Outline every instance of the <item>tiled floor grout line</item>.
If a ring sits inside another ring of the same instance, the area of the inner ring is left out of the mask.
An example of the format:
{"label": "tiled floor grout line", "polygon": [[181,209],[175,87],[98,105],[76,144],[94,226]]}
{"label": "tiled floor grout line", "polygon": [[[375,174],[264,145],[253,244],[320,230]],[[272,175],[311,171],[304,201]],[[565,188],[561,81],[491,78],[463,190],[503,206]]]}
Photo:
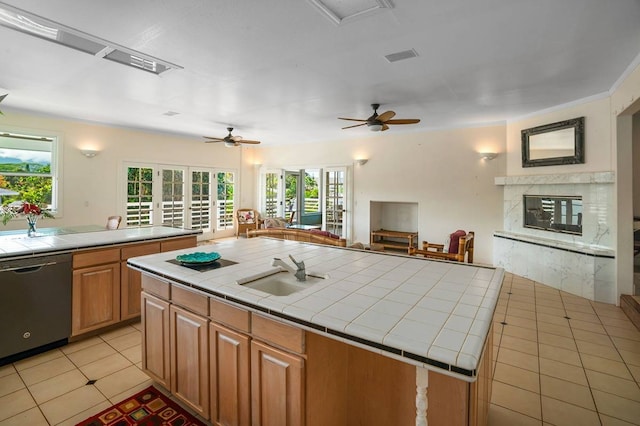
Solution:
{"label": "tiled floor grout line", "polygon": [[538,353],[537,361],[538,365],[538,381],[539,389],[540,403],[541,423],[545,424],[545,419],[543,406],[542,383],[542,371],[540,359],[540,339],[538,323],[538,318],[537,291],[536,287],[535,282],[532,284],[533,288],[533,303],[535,315],[536,331],[536,345]]}

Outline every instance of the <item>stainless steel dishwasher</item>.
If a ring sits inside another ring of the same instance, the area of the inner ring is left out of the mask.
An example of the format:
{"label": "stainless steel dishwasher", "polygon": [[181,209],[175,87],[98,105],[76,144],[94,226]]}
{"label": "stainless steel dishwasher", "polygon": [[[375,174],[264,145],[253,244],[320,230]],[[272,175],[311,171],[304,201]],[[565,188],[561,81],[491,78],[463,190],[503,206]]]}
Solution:
{"label": "stainless steel dishwasher", "polygon": [[14,260],[0,261],[0,365],[20,359],[67,343],[71,330],[71,311],[72,277],[71,254],[55,254]]}

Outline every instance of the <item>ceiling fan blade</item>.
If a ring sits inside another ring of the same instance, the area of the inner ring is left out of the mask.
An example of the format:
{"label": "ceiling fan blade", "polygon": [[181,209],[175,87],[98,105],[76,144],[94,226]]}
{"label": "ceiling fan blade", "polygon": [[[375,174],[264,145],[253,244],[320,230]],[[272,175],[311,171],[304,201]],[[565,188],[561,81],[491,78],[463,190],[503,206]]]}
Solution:
{"label": "ceiling fan blade", "polygon": [[388,120],[384,123],[389,124],[415,124],[420,122],[420,119],[395,119],[393,120]]}
{"label": "ceiling fan blade", "polygon": [[363,123],[350,126],[344,127],[341,129],[347,129],[356,127],[363,126],[367,124],[366,121]]}
{"label": "ceiling fan blade", "polygon": [[215,137],[203,136],[203,137],[212,141],[222,141],[225,139]]}
{"label": "ceiling fan blade", "polygon": [[213,140],[206,140],[205,143],[213,143],[226,142],[223,140],[219,139],[215,139]]}
{"label": "ceiling fan blade", "polygon": [[386,125],[388,124],[383,124],[381,131],[385,131],[389,129],[390,128]]}
{"label": "ceiling fan blade", "polygon": [[346,120],[351,121],[365,122],[368,120],[366,119],[360,119],[348,118],[338,117],[338,119]]}
{"label": "ceiling fan blade", "polygon": [[258,144],[262,143],[260,141],[248,140],[240,140],[242,141],[238,141],[235,143],[246,144]]}
{"label": "ceiling fan blade", "polygon": [[378,116],[376,119],[377,120],[382,122],[386,122],[394,117],[397,114],[393,111],[386,111]]}

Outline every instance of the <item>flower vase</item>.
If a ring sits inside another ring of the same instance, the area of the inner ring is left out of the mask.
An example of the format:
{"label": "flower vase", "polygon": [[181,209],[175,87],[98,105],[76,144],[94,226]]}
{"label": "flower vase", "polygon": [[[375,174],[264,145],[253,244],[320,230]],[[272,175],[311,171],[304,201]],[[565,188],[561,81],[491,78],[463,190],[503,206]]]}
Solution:
{"label": "flower vase", "polygon": [[26,219],[27,219],[28,225],[28,237],[32,237],[36,236],[36,226],[38,218],[38,216],[32,215],[28,215]]}

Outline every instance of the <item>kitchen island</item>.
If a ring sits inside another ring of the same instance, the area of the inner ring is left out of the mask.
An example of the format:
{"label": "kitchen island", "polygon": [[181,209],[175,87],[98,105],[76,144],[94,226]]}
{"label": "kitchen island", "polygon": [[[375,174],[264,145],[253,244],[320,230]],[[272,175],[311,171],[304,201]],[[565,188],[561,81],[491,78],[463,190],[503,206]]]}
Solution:
{"label": "kitchen island", "polygon": [[0,365],[50,349],[121,324],[127,321],[135,321],[140,315],[141,274],[126,267],[126,260],[130,257],[163,252],[196,246],[199,230],[188,230],[164,227],[155,227],[107,230],[99,226],[80,226],[76,227],[39,229],[36,237],[29,237],[25,231],[0,231]]}
{"label": "kitchen island", "polygon": [[[130,258],[127,264],[143,273],[143,370],[213,424],[350,425],[412,425],[486,425],[491,383],[492,319],[504,273],[502,269],[263,238],[226,241],[205,248],[220,253],[223,263],[204,272],[175,262],[176,255],[206,250],[201,248]],[[239,284],[270,273],[274,258],[288,259],[289,255],[305,262],[307,273],[325,277],[292,294],[277,296]]]}

